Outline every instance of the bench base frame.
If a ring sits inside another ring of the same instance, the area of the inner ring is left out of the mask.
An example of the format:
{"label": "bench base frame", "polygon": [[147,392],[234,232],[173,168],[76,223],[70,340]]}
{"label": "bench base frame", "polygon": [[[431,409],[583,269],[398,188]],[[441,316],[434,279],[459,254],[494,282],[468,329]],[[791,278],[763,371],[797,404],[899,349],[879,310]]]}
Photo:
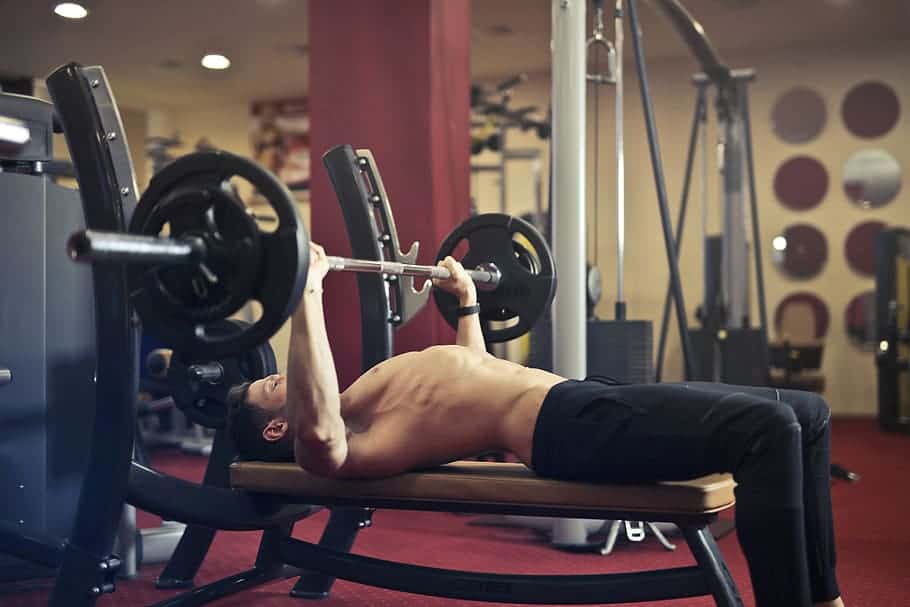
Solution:
{"label": "bench base frame", "polygon": [[[743,603],[708,525],[717,517],[713,515],[677,522],[696,560],[696,565],[666,569],[606,574],[563,575],[493,574],[428,567],[357,555],[349,552],[359,531],[370,524],[371,508],[335,507],[318,544],[292,538],[288,532],[266,533],[271,541],[264,541],[253,569],[158,603],[155,607],[194,607],[254,586],[297,575],[301,575],[290,596],[305,599],[327,598],[336,578],[376,587],[417,594],[487,602],[541,604],[611,604],[652,601],[710,595],[719,607],[743,607]],[[609,519],[611,513],[605,512],[601,516]]]}

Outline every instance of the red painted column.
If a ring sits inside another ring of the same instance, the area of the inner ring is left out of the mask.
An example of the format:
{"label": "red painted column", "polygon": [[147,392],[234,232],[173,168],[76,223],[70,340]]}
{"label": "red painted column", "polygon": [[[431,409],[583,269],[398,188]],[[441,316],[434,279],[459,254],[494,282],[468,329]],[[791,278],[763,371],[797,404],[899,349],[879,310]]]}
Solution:
{"label": "red painted column", "polygon": [[[311,0],[310,5],[310,95],[313,166],[311,182],[311,237],[333,255],[351,255],[340,207],[320,159],[327,150],[342,143],[372,149],[390,199],[403,251],[415,240],[422,245],[417,263],[432,264],[439,244],[452,229],[469,215],[470,157],[469,126],[470,52],[470,0]],[[325,305],[327,326],[342,390],[361,373],[359,305],[355,297],[357,283],[351,273],[333,272],[326,279]],[[454,334],[431,303],[405,327],[395,332],[397,352],[422,348],[437,343],[452,343]]]}

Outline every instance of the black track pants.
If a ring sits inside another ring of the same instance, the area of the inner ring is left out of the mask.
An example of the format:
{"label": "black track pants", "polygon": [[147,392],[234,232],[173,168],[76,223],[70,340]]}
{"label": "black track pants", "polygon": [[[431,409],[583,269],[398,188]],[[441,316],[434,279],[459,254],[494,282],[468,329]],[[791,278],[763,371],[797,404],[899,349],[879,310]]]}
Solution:
{"label": "black track pants", "polygon": [[694,382],[675,384],[616,385],[598,377],[582,381],[570,380],[553,387],[545,400],[535,427],[532,466],[541,476],[590,482],[632,483],[688,479],[711,473],[731,472],[736,480],[736,520],[738,537],[748,562],[758,607],[803,607],[839,596],[835,575],[835,555],[830,482],[830,409],[817,393]]}

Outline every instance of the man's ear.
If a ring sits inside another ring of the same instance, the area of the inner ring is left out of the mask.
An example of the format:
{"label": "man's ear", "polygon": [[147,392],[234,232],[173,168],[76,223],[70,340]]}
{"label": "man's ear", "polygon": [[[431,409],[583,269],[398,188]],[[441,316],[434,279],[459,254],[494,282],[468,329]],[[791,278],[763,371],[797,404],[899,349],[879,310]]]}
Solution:
{"label": "man's ear", "polygon": [[288,422],[286,418],[280,417],[276,417],[269,421],[263,430],[262,437],[269,442],[274,442],[279,440],[284,437],[288,430]]}

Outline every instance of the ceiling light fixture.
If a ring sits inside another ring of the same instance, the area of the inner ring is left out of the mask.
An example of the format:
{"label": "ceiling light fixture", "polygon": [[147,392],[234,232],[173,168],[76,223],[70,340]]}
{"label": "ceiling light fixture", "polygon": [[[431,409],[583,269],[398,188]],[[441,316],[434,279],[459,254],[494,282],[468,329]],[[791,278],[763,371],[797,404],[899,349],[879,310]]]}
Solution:
{"label": "ceiling light fixture", "polygon": [[206,54],[201,60],[201,65],[207,69],[216,70],[223,70],[229,68],[232,62],[224,55],[214,53],[212,54]]}
{"label": "ceiling light fixture", "polygon": [[54,9],[54,13],[62,17],[69,19],[83,19],[88,15],[88,11],[82,4],[71,2],[63,2],[57,4]]}

